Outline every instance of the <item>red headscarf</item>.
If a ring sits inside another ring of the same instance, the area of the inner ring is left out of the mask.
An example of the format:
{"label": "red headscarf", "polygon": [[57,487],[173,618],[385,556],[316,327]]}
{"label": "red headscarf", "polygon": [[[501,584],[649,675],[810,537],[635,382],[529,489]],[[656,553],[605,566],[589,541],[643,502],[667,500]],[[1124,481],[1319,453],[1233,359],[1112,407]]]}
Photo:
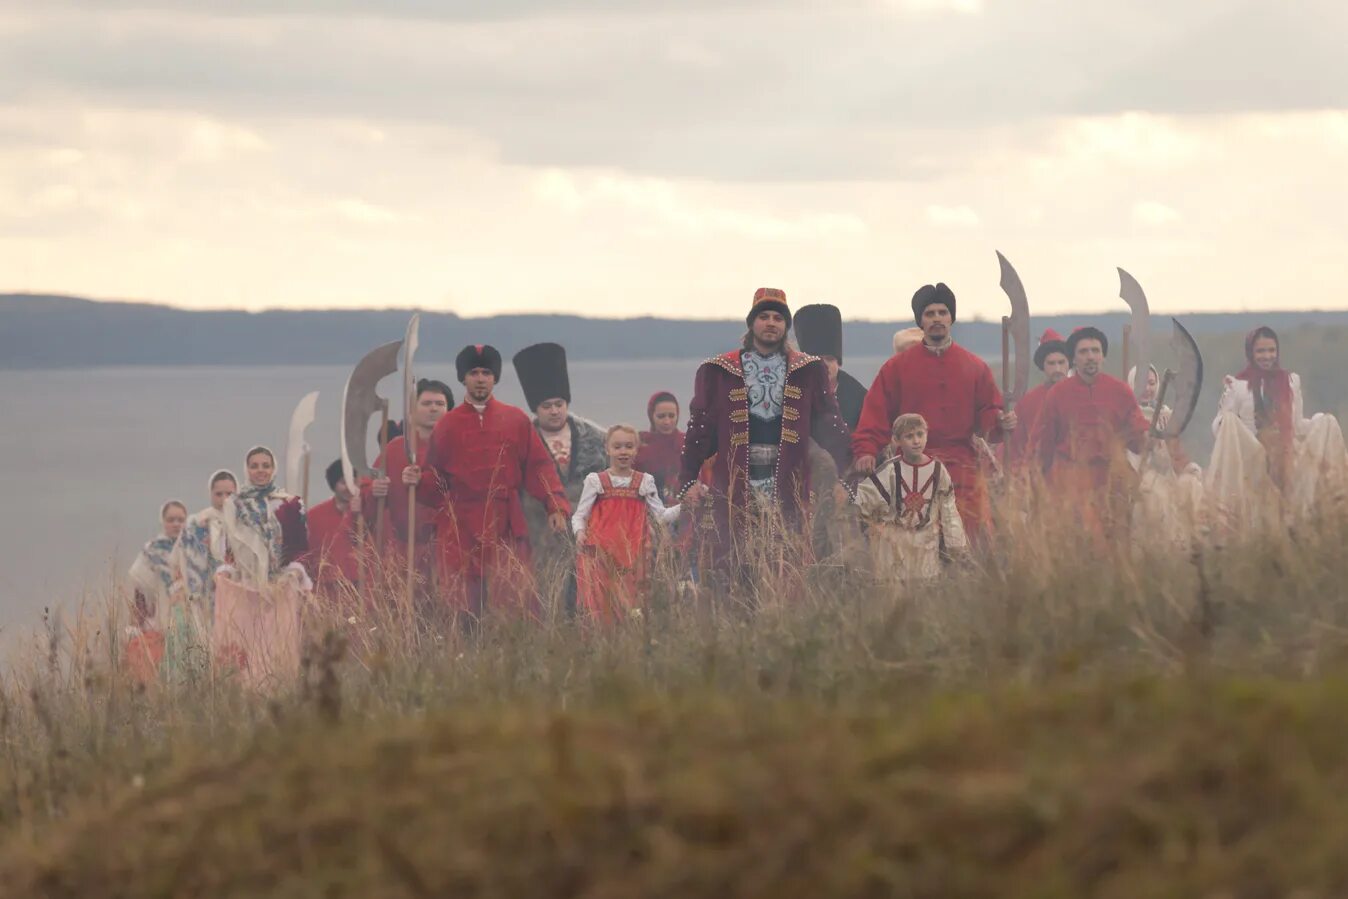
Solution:
{"label": "red headscarf", "polygon": [[[1294,436],[1293,401],[1290,373],[1280,366],[1280,343],[1276,332],[1266,326],[1261,326],[1248,333],[1245,342],[1247,365],[1236,377],[1248,383],[1255,402],[1257,426],[1262,428],[1271,425],[1276,428],[1283,453],[1283,464],[1290,462]],[[1256,341],[1263,338],[1272,339],[1279,348],[1279,356],[1272,369],[1264,370],[1255,363],[1254,348]]]}
{"label": "red headscarf", "polygon": [[647,412],[652,430],[640,432],[641,444],[635,464],[638,470],[651,474],[662,491],[677,490],[679,486],[682,453],[686,434],[677,428],[672,434],[661,434],[655,428],[653,419],[655,408],[660,403],[671,402],[680,407],[677,398],[669,391],[658,391],[648,401]]}

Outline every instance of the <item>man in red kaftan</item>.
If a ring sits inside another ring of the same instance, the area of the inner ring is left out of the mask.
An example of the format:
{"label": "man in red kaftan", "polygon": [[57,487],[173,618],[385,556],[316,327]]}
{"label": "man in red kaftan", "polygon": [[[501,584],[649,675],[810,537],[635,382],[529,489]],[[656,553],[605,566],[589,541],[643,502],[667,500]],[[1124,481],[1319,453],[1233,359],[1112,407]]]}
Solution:
{"label": "man in red kaftan", "polygon": [[1101,371],[1109,343],[1105,335],[1093,327],[1074,330],[1067,344],[1076,374],[1059,382],[1049,392],[1036,421],[1031,440],[1054,495],[1079,510],[1087,529],[1099,537],[1109,536],[1128,521],[1136,475],[1128,461],[1125,449],[1143,455],[1148,441],[1148,424],[1129,385]]}
{"label": "man in red kaftan", "polygon": [[359,538],[357,518],[360,514],[360,500],[352,496],[343,479],[341,460],[336,460],[326,469],[326,478],[334,497],[313,507],[307,512],[308,552],[305,568],[311,572],[318,594],[322,599],[334,602],[351,597],[350,590],[359,580],[359,553],[357,549]]}
{"label": "man in red kaftan", "polygon": [[976,542],[991,524],[986,485],[981,473],[973,438],[980,435],[990,443],[1000,442],[1018,425],[1016,413],[1004,413],[1002,397],[987,363],[955,343],[950,335],[956,312],[955,295],[945,284],[923,286],[911,300],[915,318],[923,333],[923,341],[897,354],[883,365],[866,396],[858,425],[851,440],[856,472],[865,476],[875,471],[878,454],[888,445],[893,422],[900,414],[915,413],[922,415],[929,425],[928,455],[943,462],[953,481],[957,505],[969,537]]}
{"label": "man in red kaftan", "polygon": [[[375,468],[385,471],[385,476],[368,482],[363,487],[362,504],[372,533],[376,528],[376,498],[385,497],[384,546],[381,554],[387,574],[403,576],[406,570],[406,557],[408,542],[409,490],[403,485],[402,474],[408,463],[407,433],[412,435],[416,455],[423,460],[430,446],[434,427],[446,413],[454,408],[454,397],[448,385],[438,380],[420,379],[416,386],[417,394],[409,432],[391,439],[375,463]],[[447,511],[418,503],[416,507],[415,549],[417,576],[425,583],[431,583],[434,542],[438,530],[446,525]]]}
{"label": "man in red kaftan", "polygon": [[1050,389],[1068,375],[1070,367],[1066,341],[1054,329],[1047,329],[1042,336],[1034,356],[1035,365],[1044,373],[1046,380],[1028,391],[1020,400],[1016,407],[1019,425],[1005,442],[1005,452],[1006,470],[1012,474],[1022,475],[1032,469],[1038,458],[1030,444],[1033,429]]}
{"label": "man in red kaftan", "polygon": [[442,532],[437,535],[444,582],[442,589],[456,607],[477,616],[491,609],[537,614],[538,602],[531,572],[528,532],[521,501],[522,490],[539,500],[548,510],[550,528],[565,533],[570,509],[552,458],[526,413],[491,396],[501,372],[501,356],[495,348],[484,345],[465,346],[455,363],[466,392],[465,403],[445,414],[433,428],[424,468],[408,466],[402,474],[403,483],[417,484],[417,500],[444,511]]}

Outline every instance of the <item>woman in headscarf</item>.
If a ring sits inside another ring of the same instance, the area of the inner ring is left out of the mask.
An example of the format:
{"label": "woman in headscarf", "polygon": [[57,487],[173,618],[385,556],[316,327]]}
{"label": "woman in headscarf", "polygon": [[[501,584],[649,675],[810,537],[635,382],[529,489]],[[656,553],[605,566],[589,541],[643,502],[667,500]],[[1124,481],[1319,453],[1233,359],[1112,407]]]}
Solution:
{"label": "woman in headscarf", "polygon": [[[1184,551],[1189,547],[1202,522],[1203,496],[1202,470],[1188,455],[1178,438],[1153,441],[1145,456],[1129,450],[1127,456],[1130,465],[1139,475],[1138,493],[1132,511],[1132,537],[1137,545]],[[1137,400],[1147,424],[1155,422],[1158,429],[1167,428],[1173,414],[1172,407],[1163,404],[1157,409],[1160,376],[1156,365],[1149,365],[1144,393]],[[1135,365],[1128,373],[1126,384],[1135,384],[1137,369]]]}
{"label": "woman in headscarf", "polygon": [[1259,500],[1260,485],[1271,483],[1290,504],[1290,510],[1303,514],[1309,512],[1318,495],[1331,484],[1341,488],[1348,477],[1348,458],[1337,419],[1322,413],[1305,418],[1300,376],[1282,367],[1279,336],[1270,327],[1262,326],[1250,332],[1245,341],[1246,366],[1236,375],[1226,377],[1218,414],[1212,426],[1217,439],[1208,481],[1231,510]]}
{"label": "woman in headscarf", "polygon": [[658,391],[648,400],[647,413],[651,429],[640,433],[640,447],[635,464],[637,470],[653,475],[665,503],[676,503],[679,486],[681,460],[685,437],[685,431],[679,429],[680,405],[674,394],[668,391]]}
{"label": "woman in headscarf", "polygon": [[202,668],[209,659],[209,635],[214,612],[216,570],[228,562],[222,513],[226,500],[237,491],[237,478],[229,470],[219,470],[213,473],[208,484],[210,506],[187,517],[173,550],[173,568],[181,578],[182,590],[175,596],[164,624],[169,673],[177,675],[194,659]]}
{"label": "woman in headscarf", "polygon": [[257,687],[270,679],[287,679],[298,670],[300,639],[300,615],[304,598],[314,587],[300,560],[307,552],[307,524],[301,499],[275,486],[276,462],[271,449],[260,446],[250,449],[245,458],[247,485],[225,500],[220,513],[229,564],[221,565],[215,574],[216,596],[213,637],[217,658],[239,668],[247,682]]}
{"label": "woman in headscarf", "polygon": [[228,498],[238,491],[237,477],[231,472],[223,469],[213,473],[208,484],[210,503],[208,507],[188,517],[180,535],[175,550],[179,569],[182,573],[187,594],[192,600],[203,604],[203,621],[208,624],[213,613],[214,595],[214,574],[227,560],[222,512]]}
{"label": "woman in headscarf", "polygon": [[161,615],[166,616],[172,595],[181,590],[173,560],[173,549],[187,516],[186,507],[180,502],[170,499],[160,509],[160,534],[145,545],[132,564],[128,574],[134,591],[132,611],[134,622],[133,635],[126,648],[125,661],[132,676],[143,683],[153,679],[164,653],[164,640],[160,622]]}

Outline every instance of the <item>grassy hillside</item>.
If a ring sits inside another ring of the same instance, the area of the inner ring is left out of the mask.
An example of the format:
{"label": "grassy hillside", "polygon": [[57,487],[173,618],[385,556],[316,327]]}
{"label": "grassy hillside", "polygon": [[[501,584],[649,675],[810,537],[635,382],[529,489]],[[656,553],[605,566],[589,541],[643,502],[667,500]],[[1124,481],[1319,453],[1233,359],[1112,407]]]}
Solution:
{"label": "grassy hillside", "polygon": [[138,689],[119,673],[117,609],[59,626],[6,676],[0,694],[0,883],[11,896],[785,896],[1047,897],[1340,896],[1348,886],[1348,819],[1341,798],[1348,783],[1348,599],[1347,515],[1337,506],[1294,534],[1202,540],[1191,555],[1157,555],[1120,546],[1105,554],[1063,513],[1005,525],[997,552],[920,593],[877,588],[857,563],[760,572],[755,607],[682,598],[661,566],[646,614],[609,633],[555,617],[538,624],[501,621],[472,636],[409,619],[395,601],[377,613],[316,612],[301,682],[271,695],[253,695],[225,676]]}

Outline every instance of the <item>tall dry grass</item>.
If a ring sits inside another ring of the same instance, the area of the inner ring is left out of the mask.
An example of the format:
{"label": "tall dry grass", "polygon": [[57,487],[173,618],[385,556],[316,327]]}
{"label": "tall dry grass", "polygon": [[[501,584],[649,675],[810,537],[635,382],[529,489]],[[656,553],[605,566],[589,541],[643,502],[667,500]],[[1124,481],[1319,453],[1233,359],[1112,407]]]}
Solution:
{"label": "tall dry grass", "polygon": [[[518,720],[519,716],[573,714],[623,721],[658,715],[676,742],[682,728],[724,728],[727,716],[754,719],[772,708],[788,715],[897,715],[950,694],[999,697],[1009,688],[1032,691],[1129,682],[1139,677],[1207,681],[1229,675],[1301,680],[1335,673],[1348,655],[1348,557],[1343,551],[1348,518],[1341,506],[1326,508],[1320,518],[1276,533],[1196,539],[1188,553],[1118,542],[1102,547],[1071,511],[1001,507],[994,545],[937,583],[914,589],[874,582],[855,528],[843,521],[833,530],[839,551],[808,566],[809,548],[799,541],[765,548],[770,559],[730,595],[689,589],[679,554],[662,544],[641,614],[610,630],[564,614],[558,580],[544,582],[542,621],[491,616],[473,628],[409,604],[395,574],[375,608],[313,606],[306,623],[306,650],[299,680],[262,693],[245,689],[227,673],[202,666],[171,682],[141,686],[124,675],[120,658],[126,614],[122,601],[51,615],[44,630],[17,656],[0,681],[0,841],[28,847],[70,820],[111,806],[204,759],[245,760],[291,734],[291,753],[327,735],[397,732],[420,720]],[[717,710],[700,726],[696,708]]]}

